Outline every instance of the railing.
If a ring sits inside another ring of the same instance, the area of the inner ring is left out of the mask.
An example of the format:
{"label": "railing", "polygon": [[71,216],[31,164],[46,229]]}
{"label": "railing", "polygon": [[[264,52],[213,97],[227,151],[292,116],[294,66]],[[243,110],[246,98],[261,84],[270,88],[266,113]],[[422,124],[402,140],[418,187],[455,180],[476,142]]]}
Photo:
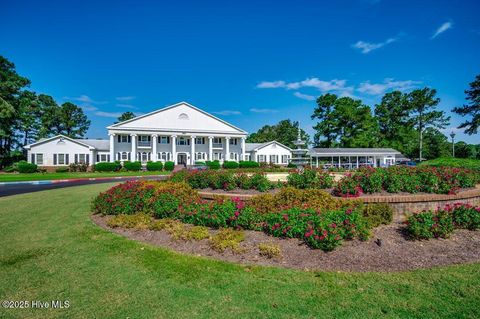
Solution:
{"label": "railing", "polygon": [[213,143],[212,146],[212,148],[223,148],[223,143]]}
{"label": "railing", "polygon": [[138,147],[149,147],[151,146],[151,142],[149,141],[138,141]]}

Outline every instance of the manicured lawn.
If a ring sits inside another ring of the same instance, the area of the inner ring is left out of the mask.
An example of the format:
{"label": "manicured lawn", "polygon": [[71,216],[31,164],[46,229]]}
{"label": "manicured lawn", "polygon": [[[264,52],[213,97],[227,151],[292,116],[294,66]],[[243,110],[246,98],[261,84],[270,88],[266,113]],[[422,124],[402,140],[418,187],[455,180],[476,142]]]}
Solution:
{"label": "manicured lawn", "polygon": [[99,228],[89,220],[89,201],[100,191],[105,190],[114,184],[97,184],[0,198],[0,300],[70,300],[70,309],[0,309],[0,318],[246,318],[386,318],[480,318],[480,264],[474,264],[400,273],[359,273],[307,272],[265,267],[249,267],[180,254],[129,240]]}
{"label": "manicured lawn", "polygon": [[54,173],[29,173],[31,174],[23,173],[24,174],[16,173],[10,173],[0,174],[0,182],[26,181],[45,180],[55,180],[62,179],[83,178],[105,177],[128,176],[136,176],[159,175],[168,174],[171,172],[160,171],[162,172],[150,171],[140,171],[138,172],[76,172]]}
{"label": "manicured lawn", "polygon": [[435,166],[443,166],[456,167],[473,169],[480,170],[480,160],[472,159],[451,158],[445,157],[447,158],[439,158],[422,162],[420,165]]}

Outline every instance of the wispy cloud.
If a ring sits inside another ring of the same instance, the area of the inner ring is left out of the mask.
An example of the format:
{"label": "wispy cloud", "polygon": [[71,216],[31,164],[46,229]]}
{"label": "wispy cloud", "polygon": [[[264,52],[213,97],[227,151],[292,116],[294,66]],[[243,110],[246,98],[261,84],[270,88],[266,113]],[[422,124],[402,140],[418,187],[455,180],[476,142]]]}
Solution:
{"label": "wispy cloud", "polygon": [[314,88],[322,92],[335,92],[342,96],[349,95],[352,93],[354,88],[350,86],[346,86],[346,80],[335,79],[327,81],[321,80],[316,77],[308,78],[302,81],[295,82],[277,81],[270,82],[266,81],[260,82],[256,87],[261,89],[272,88],[283,88],[287,90],[290,90],[302,88]]}
{"label": "wispy cloud", "polygon": [[315,96],[304,94],[299,92],[295,92],[294,95],[295,96],[301,99],[302,99],[306,100],[311,101],[315,100]]}
{"label": "wispy cloud", "polygon": [[81,104],[80,107],[86,111],[95,111],[99,109],[95,106],[89,104],[83,103],[85,104]]}
{"label": "wispy cloud", "polygon": [[397,38],[390,38],[386,40],[386,41],[378,43],[374,43],[362,41],[359,41],[352,45],[353,48],[360,50],[362,54],[367,54],[372,51],[378,49],[394,42],[397,41]]}
{"label": "wispy cloud", "polygon": [[122,96],[114,98],[118,101],[130,101],[136,98],[135,96]]}
{"label": "wispy cloud", "polygon": [[409,80],[403,81],[396,81],[392,78],[387,78],[381,83],[371,83],[370,81],[362,82],[359,86],[357,90],[359,92],[371,95],[381,95],[388,91],[394,90],[405,91],[410,90],[416,87],[416,86],[422,82]]}
{"label": "wispy cloud", "polygon": [[254,113],[277,113],[278,111],[279,110],[267,108],[251,108],[250,111]]}
{"label": "wispy cloud", "polygon": [[105,104],[109,102],[104,101],[98,101],[94,100],[88,96],[86,95],[81,95],[78,97],[64,97],[64,99],[76,101],[82,102],[88,104]]}
{"label": "wispy cloud", "polygon": [[103,117],[116,118],[120,117],[123,114],[120,112],[110,112],[98,111],[94,113],[95,115]]}
{"label": "wispy cloud", "polygon": [[437,37],[441,34],[450,29],[453,27],[453,22],[445,22],[438,28],[432,36],[431,39],[435,39]]}
{"label": "wispy cloud", "polygon": [[117,107],[132,109],[136,109],[138,108],[130,104],[116,104]]}
{"label": "wispy cloud", "polygon": [[229,115],[240,115],[241,113],[240,111],[228,110],[224,110],[222,111],[212,112],[212,113],[220,115],[228,116]]}

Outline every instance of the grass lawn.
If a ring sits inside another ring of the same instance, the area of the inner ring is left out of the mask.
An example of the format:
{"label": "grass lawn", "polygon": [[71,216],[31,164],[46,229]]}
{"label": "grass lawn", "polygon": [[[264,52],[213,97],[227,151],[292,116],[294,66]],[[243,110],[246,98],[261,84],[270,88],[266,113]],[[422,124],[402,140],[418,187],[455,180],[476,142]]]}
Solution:
{"label": "grass lawn", "polygon": [[54,180],[63,179],[82,178],[107,177],[124,176],[136,176],[159,175],[168,174],[171,172],[161,171],[162,172],[154,171],[141,171],[137,172],[80,172],[50,173],[8,173],[0,174],[0,182],[28,181],[45,180]]}
{"label": "grass lawn", "polygon": [[443,158],[439,158],[422,162],[420,165],[435,166],[443,166],[456,167],[473,169],[480,170],[480,160],[472,159],[452,158],[447,157]]}
{"label": "grass lawn", "polygon": [[53,190],[0,198],[0,300],[69,300],[71,306],[67,309],[0,309],[0,318],[232,318],[399,318],[480,318],[480,264],[473,264],[399,273],[362,273],[306,272],[267,267],[249,267],[180,254],[126,239],[97,227],[89,219],[90,200],[100,191],[106,190],[114,184],[100,184]]}

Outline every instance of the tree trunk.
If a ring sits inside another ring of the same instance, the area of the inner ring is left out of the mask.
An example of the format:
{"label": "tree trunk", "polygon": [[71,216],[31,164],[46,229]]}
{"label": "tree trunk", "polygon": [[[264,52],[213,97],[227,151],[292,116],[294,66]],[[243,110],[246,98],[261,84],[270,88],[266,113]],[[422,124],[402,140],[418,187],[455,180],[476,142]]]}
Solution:
{"label": "tree trunk", "polygon": [[423,143],[423,129],[420,129],[419,140],[419,160],[421,163],[422,159],[422,155]]}

